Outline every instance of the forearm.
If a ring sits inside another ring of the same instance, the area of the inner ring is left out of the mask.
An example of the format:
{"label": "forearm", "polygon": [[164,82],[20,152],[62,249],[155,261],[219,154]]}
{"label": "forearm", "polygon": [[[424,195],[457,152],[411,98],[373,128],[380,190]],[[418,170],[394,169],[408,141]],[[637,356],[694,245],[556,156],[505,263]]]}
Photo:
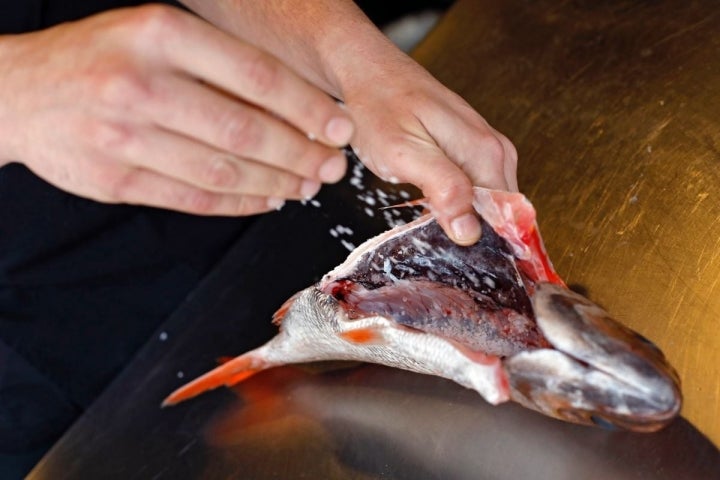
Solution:
{"label": "forearm", "polygon": [[243,39],[272,53],[321,88],[337,98],[344,99],[346,90],[369,80],[373,74],[384,69],[379,67],[396,68],[399,58],[404,63],[409,61],[372,23],[351,0],[314,0],[310,2],[298,0],[264,0],[260,2],[249,0],[182,0],[186,5],[216,25]]}

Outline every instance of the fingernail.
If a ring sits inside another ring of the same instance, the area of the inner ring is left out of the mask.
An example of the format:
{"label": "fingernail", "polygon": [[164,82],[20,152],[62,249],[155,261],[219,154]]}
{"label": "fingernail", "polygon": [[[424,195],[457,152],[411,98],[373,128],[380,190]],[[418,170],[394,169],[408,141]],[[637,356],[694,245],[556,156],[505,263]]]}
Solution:
{"label": "fingernail", "polygon": [[286,201],[282,198],[276,197],[269,197],[267,200],[267,204],[268,208],[272,209],[279,210],[284,206],[285,202]]}
{"label": "fingernail", "polygon": [[318,192],[321,186],[319,182],[311,180],[304,180],[301,186],[300,193],[304,200],[310,199],[314,197]]}
{"label": "fingernail", "polygon": [[349,143],[354,131],[354,125],[350,120],[344,117],[335,117],[328,122],[325,129],[325,134],[329,140],[333,142],[339,146],[343,146]]}
{"label": "fingernail", "polygon": [[463,245],[471,245],[479,240],[481,233],[481,228],[478,219],[472,214],[468,213],[455,218],[451,221],[450,226],[451,232],[454,238],[452,239],[457,243]]}
{"label": "fingernail", "polygon": [[337,155],[326,161],[320,168],[318,172],[318,176],[322,182],[331,183],[337,182],[344,176],[346,169],[346,160],[344,155]]}

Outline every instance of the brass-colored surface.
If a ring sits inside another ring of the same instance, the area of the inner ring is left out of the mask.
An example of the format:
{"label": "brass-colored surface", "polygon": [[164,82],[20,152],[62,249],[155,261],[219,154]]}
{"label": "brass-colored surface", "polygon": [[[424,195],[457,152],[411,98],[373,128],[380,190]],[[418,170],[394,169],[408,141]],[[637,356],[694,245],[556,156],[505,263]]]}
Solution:
{"label": "brass-colored surface", "polygon": [[720,446],[720,116],[720,13],[714,1],[525,1],[459,0],[414,55],[421,63],[478,109],[494,126],[509,136],[519,150],[519,184],[535,205],[548,250],[558,271],[570,283],[586,288],[588,296],[611,311],[619,320],[653,340],[662,348],[682,377],[685,400],[682,415]]}

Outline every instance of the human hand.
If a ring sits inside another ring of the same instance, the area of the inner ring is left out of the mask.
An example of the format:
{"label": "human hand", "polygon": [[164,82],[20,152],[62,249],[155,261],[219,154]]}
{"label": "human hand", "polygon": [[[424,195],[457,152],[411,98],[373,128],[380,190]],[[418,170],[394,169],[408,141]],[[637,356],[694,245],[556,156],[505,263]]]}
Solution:
{"label": "human hand", "polygon": [[306,82],[271,56],[220,31],[194,16],[168,7],[150,6],[113,11],[36,33],[0,38],[0,164],[20,160],[43,179],[65,190],[103,202],[141,204],[201,214],[234,215],[253,214],[279,207],[284,199],[299,199],[315,195],[322,182],[334,182],[343,177],[347,162],[338,148],[349,142],[354,130],[349,115],[322,91]]}
{"label": "human hand", "polygon": [[481,234],[479,222],[472,206],[472,185],[517,191],[517,152],[509,140],[493,128],[469,105],[460,97],[446,88],[412,60],[399,53],[362,77],[356,72],[343,80],[343,97],[357,125],[357,132],[352,144],[359,158],[375,173],[385,180],[412,183],[419,187],[427,198],[433,213],[447,234],[457,243],[465,245],[476,243]]}

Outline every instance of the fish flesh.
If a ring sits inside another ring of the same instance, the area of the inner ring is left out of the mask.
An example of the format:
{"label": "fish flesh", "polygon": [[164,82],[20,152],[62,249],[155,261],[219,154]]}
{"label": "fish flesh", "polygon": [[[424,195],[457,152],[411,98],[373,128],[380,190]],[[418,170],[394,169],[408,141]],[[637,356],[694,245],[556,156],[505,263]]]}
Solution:
{"label": "fish flesh", "polygon": [[533,205],[521,194],[475,187],[473,205],[480,218],[483,231],[480,241],[470,247],[453,244],[430,214],[367,240],[315,285],[302,290],[285,302],[272,318],[281,331],[266,344],[233,359],[173,392],[162,404],[172,405],[216,387],[233,385],[262,370],[286,364],[325,360],[351,360],[369,362],[447,378],[478,392],[488,403],[497,404],[510,400],[550,416],[575,423],[653,432],[668,424],[679,412],[682,400],[679,377],[658,348],[642,336],[614,320],[609,314],[586,298],[568,289],[549,261],[538,230]]}

